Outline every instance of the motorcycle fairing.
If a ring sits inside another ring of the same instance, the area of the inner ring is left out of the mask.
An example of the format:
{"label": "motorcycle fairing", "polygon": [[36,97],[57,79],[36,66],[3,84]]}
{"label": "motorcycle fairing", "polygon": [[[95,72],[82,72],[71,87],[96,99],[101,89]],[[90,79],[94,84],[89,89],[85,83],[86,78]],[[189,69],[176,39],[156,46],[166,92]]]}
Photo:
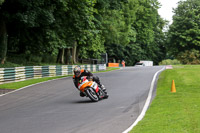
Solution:
{"label": "motorcycle fairing", "polygon": [[97,83],[96,83],[92,81],[88,81],[87,76],[85,76],[81,78],[80,83],[78,86],[78,87],[80,90],[80,91],[84,92],[85,90],[85,88],[90,87],[94,88],[94,89],[97,93],[99,91],[99,87],[98,87]]}

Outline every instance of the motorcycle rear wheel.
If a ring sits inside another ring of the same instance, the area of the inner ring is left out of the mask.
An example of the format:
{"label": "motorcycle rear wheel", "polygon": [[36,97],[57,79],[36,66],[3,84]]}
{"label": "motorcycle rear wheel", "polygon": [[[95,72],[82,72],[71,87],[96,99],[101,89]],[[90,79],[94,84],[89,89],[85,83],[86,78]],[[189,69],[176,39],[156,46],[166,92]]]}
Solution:
{"label": "motorcycle rear wheel", "polygon": [[92,101],[96,102],[100,101],[99,100],[97,93],[91,88],[86,89],[85,91],[87,95]]}

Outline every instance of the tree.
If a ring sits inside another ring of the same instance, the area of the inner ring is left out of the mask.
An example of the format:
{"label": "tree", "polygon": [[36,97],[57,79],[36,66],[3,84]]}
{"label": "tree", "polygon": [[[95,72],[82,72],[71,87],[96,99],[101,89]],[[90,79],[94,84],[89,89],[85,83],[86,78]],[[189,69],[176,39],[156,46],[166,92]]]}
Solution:
{"label": "tree", "polygon": [[1,7],[4,1],[5,0],[0,0],[0,63],[3,64],[4,64],[5,60],[6,60],[7,48],[7,33],[6,24],[5,20],[6,21],[3,13],[2,12]]}
{"label": "tree", "polygon": [[31,1],[23,0],[25,1],[17,0],[6,0],[3,4],[1,10],[2,13],[4,17],[4,20],[6,20],[6,24],[8,35],[8,42],[10,50],[12,50],[21,54],[27,54],[27,53],[32,56],[32,54],[36,54],[39,56],[43,53],[47,51],[49,47],[48,46],[46,51],[45,42],[45,36],[49,27],[55,20],[53,13],[55,9],[54,5],[52,4],[50,0],[37,0]]}
{"label": "tree", "polygon": [[104,4],[106,8],[97,11],[101,11],[99,16],[97,18],[99,19],[102,26],[103,37],[105,38],[105,47],[107,52],[110,58],[114,58],[116,60],[120,60],[125,59],[127,65],[133,65],[137,61],[144,59],[155,60],[156,64],[165,57],[165,53],[164,42],[165,36],[162,30],[165,24],[165,22],[159,17],[158,12],[159,4],[157,0],[131,0],[125,1],[114,1],[115,5],[111,0],[107,5],[103,3],[98,4],[101,8]]}
{"label": "tree", "polygon": [[4,0],[0,0],[0,5],[3,5],[1,4],[5,1]]}
{"label": "tree", "polygon": [[95,3],[95,0],[81,0],[83,1],[75,0],[69,0],[68,5],[69,9],[66,13],[67,19],[65,22],[67,27],[67,31],[64,35],[68,38],[67,41],[69,45],[70,43],[73,48],[72,57],[74,63],[78,62],[77,61],[79,50],[80,50],[84,51],[84,47],[87,47],[87,42],[90,40],[95,40],[95,32],[96,28],[94,23],[95,19],[94,15],[93,15],[96,11],[94,7]]}
{"label": "tree", "polygon": [[154,31],[155,37],[154,41],[152,46],[151,44],[152,55],[151,53],[151,58],[154,62],[154,64],[159,64],[159,62],[160,62],[164,59],[166,58],[167,49],[166,48],[166,41],[167,39],[166,36],[167,38],[166,34],[167,34],[164,30],[163,32],[164,27],[168,22],[164,20],[159,16],[157,18],[157,22],[155,26],[154,27]]}
{"label": "tree", "polygon": [[101,29],[103,34],[103,36],[105,39],[105,47],[108,54],[109,52],[109,58],[113,58],[116,60],[120,60],[125,59],[125,54],[126,48],[125,48],[131,41],[135,40],[136,34],[135,30],[131,26],[131,25],[135,19],[135,11],[134,7],[137,7],[133,4],[135,4],[135,0],[127,1],[121,0],[123,1],[115,1],[114,4],[111,0],[109,5],[111,5],[106,9],[108,10],[103,10],[101,13],[102,17],[101,22],[103,28]]}
{"label": "tree", "polygon": [[9,46],[8,48],[9,52],[14,52],[18,54],[24,54],[28,61],[35,57],[41,58],[47,54],[52,55],[57,55],[57,62],[62,63],[67,63],[72,62],[77,64],[78,58],[100,58],[101,53],[107,52],[110,58],[113,58],[117,60],[126,60],[126,64],[132,65],[137,61],[141,59],[151,59],[158,62],[164,54],[163,43],[164,35],[162,31],[163,25],[164,23],[158,14],[157,11],[159,3],[155,0],[80,0],[61,0],[57,1],[49,0],[36,0],[32,1],[26,0],[6,0],[1,6],[0,21],[1,49],[1,61],[5,61],[6,54],[7,42]]}
{"label": "tree", "polygon": [[1,64],[5,64],[4,63],[6,59],[7,47],[7,31],[5,21],[0,14],[0,58]]}
{"label": "tree", "polygon": [[168,31],[169,43],[168,48],[171,54],[171,55],[176,57],[178,54],[178,53],[193,49],[199,50],[200,48],[200,25],[199,21],[200,17],[199,11],[200,13],[200,1],[198,0],[188,0],[186,1],[181,1],[178,3],[178,7],[175,9],[174,10],[175,15],[173,17],[173,22],[170,26],[169,33]]}

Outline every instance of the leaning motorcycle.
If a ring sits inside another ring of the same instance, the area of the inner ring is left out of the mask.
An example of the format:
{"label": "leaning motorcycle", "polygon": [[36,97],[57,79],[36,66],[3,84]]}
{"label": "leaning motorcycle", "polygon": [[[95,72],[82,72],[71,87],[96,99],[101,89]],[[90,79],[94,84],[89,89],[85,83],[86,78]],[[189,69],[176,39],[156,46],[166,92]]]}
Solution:
{"label": "leaning motorcycle", "polygon": [[87,77],[88,76],[83,76],[79,82],[78,87],[78,89],[82,92],[93,101],[96,102],[97,102],[101,99],[105,99],[108,98],[108,94],[101,89],[96,82],[88,80]]}

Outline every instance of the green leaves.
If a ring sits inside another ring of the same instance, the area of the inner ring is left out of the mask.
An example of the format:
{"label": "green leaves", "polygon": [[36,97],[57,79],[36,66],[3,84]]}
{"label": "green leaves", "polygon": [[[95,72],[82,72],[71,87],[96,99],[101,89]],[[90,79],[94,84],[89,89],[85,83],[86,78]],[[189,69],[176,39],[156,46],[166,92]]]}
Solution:
{"label": "green leaves", "polygon": [[190,50],[186,50],[182,52],[179,53],[177,57],[177,59],[178,59],[184,64],[199,64],[200,62],[200,51],[198,50],[192,49]]}
{"label": "green leaves", "polygon": [[[158,14],[157,11],[159,4],[156,0],[83,0],[36,0],[32,1],[28,0],[6,0],[0,9],[6,21],[6,27],[8,27],[9,41],[9,50],[19,53],[23,53],[28,55],[35,54],[40,56],[45,53],[55,55],[62,51],[62,63],[64,56],[64,51],[68,52],[66,56],[69,56],[70,52],[77,56],[80,58],[99,58],[101,54],[107,52],[110,58],[114,58],[118,60],[126,59],[127,64],[133,65],[137,60],[146,59],[159,60],[163,52],[161,49],[163,45],[163,40],[164,36],[162,30],[164,24]],[[188,32],[187,34],[195,34],[199,31],[198,27],[194,22],[193,26],[197,28]],[[188,42],[192,38],[187,38]],[[77,43],[76,47],[73,45]],[[3,1],[1,0],[0,5]],[[73,57],[74,59],[78,57]]]}
{"label": "green leaves", "polygon": [[0,0],[0,6],[4,1],[5,0]]}
{"label": "green leaves", "polygon": [[174,47],[172,48],[176,50],[171,51],[173,55],[177,56],[179,52],[182,52],[186,50],[195,49],[199,49],[200,47],[200,38],[199,40],[200,32],[200,22],[199,24],[200,16],[199,14],[200,10],[200,1],[198,0],[186,0],[188,1],[183,1],[179,2],[178,7],[174,10],[175,14],[173,17],[173,22],[171,26],[170,25],[169,35],[169,39],[170,43],[169,47]]}

